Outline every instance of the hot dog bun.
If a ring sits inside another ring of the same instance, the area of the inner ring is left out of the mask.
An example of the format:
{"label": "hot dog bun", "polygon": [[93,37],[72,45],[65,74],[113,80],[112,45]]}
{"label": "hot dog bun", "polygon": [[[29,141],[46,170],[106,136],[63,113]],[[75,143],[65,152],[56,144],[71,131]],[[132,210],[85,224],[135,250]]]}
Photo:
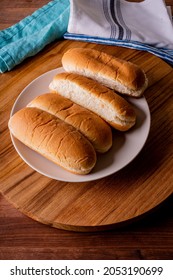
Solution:
{"label": "hot dog bun", "polygon": [[62,64],[65,70],[65,71],[79,74],[91,78],[120,93],[136,97],[140,97],[142,95],[148,84],[148,80],[143,70],[136,65],[132,63],[125,60],[120,59],[102,52],[92,49],[76,48],[72,48],[65,53],[62,58]]}
{"label": "hot dog bun", "polygon": [[97,114],[106,121],[113,127],[119,130],[124,131],[128,130],[135,124],[136,120],[136,116],[134,111],[132,107],[125,99],[106,87],[95,81],[86,77],[77,74],[69,73],[61,73],[55,76],[49,87],[52,92],[56,92],[78,104],[92,111]]}
{"label": "hot dog bun", "polygon": [[33,100],[26,106],[30,107],[34,107],[39,108],[52,114],[73,126],[83,134],[92,143],[94,147],[97,152],[103,153],[109,150],[112,145],[112,132],[110,126],[102,119],[97,115],[87,109],[76,104],[69,100],[70,99],[65,98],[58,94],[52,93],[46,93],[48,94],[43,94],[37,97]]}
{"label": "hot dog bun", "polygon": [[96,161],[96,154],[94,149],[92,145],[80,132],[75,129],[70,125],[60,120],[54,116],[46,112],[36,108],[26,108],[28,107],[22,109],[16,113],[10,118],[9,123],[9,128],[12,134],[19,140],[29,147],[42,155],[67,170],[74,173],[79,174],[86,174],[90,172],[95,165]]}

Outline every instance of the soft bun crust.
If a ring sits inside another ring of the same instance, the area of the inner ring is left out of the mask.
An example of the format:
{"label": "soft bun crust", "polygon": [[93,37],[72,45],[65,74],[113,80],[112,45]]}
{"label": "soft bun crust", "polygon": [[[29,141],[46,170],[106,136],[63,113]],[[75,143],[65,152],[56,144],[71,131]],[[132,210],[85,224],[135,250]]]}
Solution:
{"label": "soft bun crust", "polygon": [[94,149],[90,142],[78,131],[71,126],[52,115],[46,112],[36,108],[23,108],[12,116],[9,121],[9,128],[12,134],[19,140],[29,147],[42,155],[65,169],[71,172],[78,174],[86,174],[90,172],[95,165],[96,161],[96,154]]}
{"label": "soft bun crust", "polygon": [[136,97],[140,97],[148,85],[148,80],[144,71],[134,64],[125,60],[117,58],[106,53],[102,52],[92,49],[76,48],[72,48],[65,53],[62,58],[62,64],[65,70],[68,72],[76,73],[91,78],[120,93]]}
{"label": "soft bun crust", "polygon": [[113,127],[119,130],[124,131],[128,130],[135,124],[136,120],[136,116],[134,111],[132,107],[125,99],[106,87],[95,81],[86,77],[77,74],[69,73],[61,73],[55,76],[49,87],[52,92],[56,92],[65,97],[97,114],[107,122]]}
{"label": "soft bun crust", "polygon": [[26,106],[30,107],[34,107],[39,108],[52,114],[71,125],[81,132],[93,145],[96,151],[102,153],[106,152],[111,148],[112,144],[112,132],[110,126],[102,119],[97,115],[85,108],[73,102],[66,98],[65,98],[58,94],[52,93],[46,93],[48,94],[43,94],[37,97],[33,100]]}

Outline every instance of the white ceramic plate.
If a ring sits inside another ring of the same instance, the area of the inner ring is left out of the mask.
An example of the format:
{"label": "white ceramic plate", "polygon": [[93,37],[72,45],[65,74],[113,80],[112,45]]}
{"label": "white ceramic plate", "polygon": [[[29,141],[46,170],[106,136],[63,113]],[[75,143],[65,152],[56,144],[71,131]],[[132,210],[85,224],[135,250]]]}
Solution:
{"label": "white ceramic plate", "polygon": [[[84,175],[76,175],[69,172],[58,166],[45,158],[34,151],[27,147],[11,135],[13,144],[20,157],[31,167],[38,172],[53,179],[70,182],[82,182],[94,180],[102,178],[117,172],[131,162],[139,153],[143,147],[149,134],[150,126],[150,113],[148,105],[145,98],[143,97],[139,99],[129,98],[127,99],[133,106],[137,115],[137,122],[134,128],[133,128],[127,132],[122,132],[114,131],[113,136],[113,147],[106,153],[98,156],[96,165],[90,174]],[[39,95],[49,92],[49,85],[52,79],[56,74],[64,71],[62,67],[48,72],[40,76],[31,82],[21,93],[17,99],[12,109],[11,114],[12,115],[16,112],[24,107],[34,98]]]}

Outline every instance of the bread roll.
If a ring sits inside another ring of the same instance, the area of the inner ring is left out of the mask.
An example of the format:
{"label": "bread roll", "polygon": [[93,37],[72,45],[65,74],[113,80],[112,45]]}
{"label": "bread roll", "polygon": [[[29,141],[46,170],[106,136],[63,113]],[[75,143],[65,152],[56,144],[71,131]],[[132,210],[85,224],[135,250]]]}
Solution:
{"label": "bread roll", "polygon": [[83,76],[77,74],[69,73],[61,73],[55,76],[49,87],[52,92],[57,92],[63,96],[92,111],[97,114],[106,121],[113,127],[124,132],[134,126],[136,120],[136,116],[134,111],[131,105],[123,98],[106,87],[93,80]]}
{"label": "bread roll", "polygon": [[74,48],[69,50],[63,55],[62,60],[62,64],[65,70],[68,72],[76,73],[94,79],[108,87],[120,93],[136,97],[140,97],[146,88],[148,84],[148,80],[143,70],[136,65],[129,62],[96,50],[90,49],[78,48]]}
{"label": "bread roll", "polygon": [[9,128],[12,134],[19,140],[29,147],[42,155],[65,169],[71,172],[78,174],[86,174],[90,172],[95,165],[96,161],[96,154],[94,149],[91,143],[78,131],[71,126],[52,115],[39,109],[35,108],[23,108],[12,116],[9,121]]}
{"label": "bread roll", "polygon": [[52,114],[73,126],[83,134],[92,143],[94,147],[97,152],[103,153],[109,150],[112,145],[112,132],[110,126],[102,119],[97,115],[85,108],[80,106],[65,98],[58,94],[52,93],[47,93],[37,97],[28,104],[29,107],[34,107],[39,108]]}

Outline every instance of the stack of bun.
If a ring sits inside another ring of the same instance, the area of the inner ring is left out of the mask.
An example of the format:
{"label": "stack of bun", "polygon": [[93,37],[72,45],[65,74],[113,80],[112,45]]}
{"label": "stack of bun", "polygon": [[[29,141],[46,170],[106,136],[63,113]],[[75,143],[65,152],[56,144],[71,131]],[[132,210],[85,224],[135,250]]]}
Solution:
{"label": "stack of bun", "polygon": [[75,48],[66,52],[62,58],[62,62],[65,72],[56,75],[53,79],[49,86],[50,92],[38,96],[30,102],[27,106],[16,113],[9,119],[9,128],[13,136],[29,147],[65,169],[76,174],[87,174],[93,170],[97,160],[97,153],[105,153],[112,147],[112,129],[116,129],[120,131],[127,131],[136,124],[136,116],[133,108],[121,94],[140,97],[146,88],[148,82],[144,71],[137,66],[127,61],[116,58],[105,53],[89,49]]}

